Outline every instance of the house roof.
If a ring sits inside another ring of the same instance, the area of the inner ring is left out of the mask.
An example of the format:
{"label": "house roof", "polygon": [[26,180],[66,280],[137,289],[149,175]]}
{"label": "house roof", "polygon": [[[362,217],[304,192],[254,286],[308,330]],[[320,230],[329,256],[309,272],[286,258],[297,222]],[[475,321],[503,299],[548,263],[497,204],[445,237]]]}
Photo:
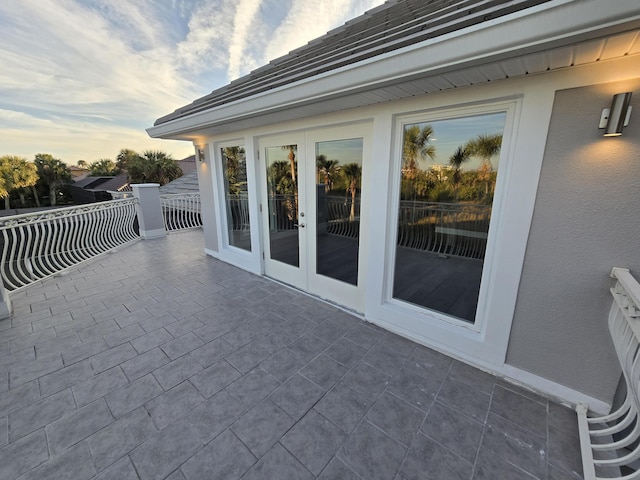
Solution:
{"label": "house roof", "polygon": [[519,1],[501,0],[486,1],[482,0],[391,0],[379,7],[371,10],[288,54],[279,58],[241,78],[157,120],[155,125],[269,90],[302,79],[307,78],[395,50],[493,19],[549,1],[545,0],[524,0]]}
{"label": "house roof", "polygon": [[183,175],[192,172],[196,170],[195,154],[187,157],[183,159],[175,161],[182,171]]}
{"label": "house roof", "polygon": [[453,88],[531,74],[640,53],[640,4],[635,0],[618,0],[614,3],[595,0],[394,0],[374,9],[300,48],[157,120],[147,132],[153,137],[196,140],[199,134],[211,134],[398,99]]}
{"label": "house roof", "polygon": [[120,174],[116,176],[90,176],[75,182],[71,185],[87,190],[100,191],[120,191],[127,188],[129,184],[127,174]]}
{"label": "house roof", "polygon": [[161,194],[195,193],[199,193],[199,186],[198,182],[197,171],[194,170],[185,174],[178,178],[164,185],[159,188]]}

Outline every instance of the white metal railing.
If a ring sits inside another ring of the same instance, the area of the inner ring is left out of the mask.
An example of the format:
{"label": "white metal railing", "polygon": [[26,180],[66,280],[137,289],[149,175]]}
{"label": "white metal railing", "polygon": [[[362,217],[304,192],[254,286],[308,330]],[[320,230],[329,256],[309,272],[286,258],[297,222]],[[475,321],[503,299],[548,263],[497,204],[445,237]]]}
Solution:
{"label": "white metal railing", "polygon": [[609,328],[625,381],[626,389],[626,397],[622,405],[609,415],[597,417],[589,417],[587,408],[584,404],[577,407],[584,476],[585,480],[594,480],[603,478],[625,480],[640,479],[640,471],[636,465],[640,457],[640,286],[627,269],[613,268],[611,276],[617,280],[616,284],[611,290],[613,301],[608,320]]}
{"label": "white metal railing", "polygon": [[239,194],[227,194],[226,198],[227,202],[226,209],[227,207],[227,218],[228,226],[231,231],[250,231],[250,221],[249,210],[248,193],[241,193]]}
{"label": "white metal railing", "polygon": [[166,231],[174,231],[187,229],[198,228],[202,226],[200,197],[200,193],[181,193],[179,194],[165,194],[160,196],[165,227]]}
{"label": "white metal railing", "polygon": [[0,218],[0,237],[2,256],[0,273],[6,289],[12,291],[53,275],[116,247],[139,239],[135,229],[137,199],[127,199],[95,203],[87,205],[62,208],[33,213]]}
{"label": "white metal railing", "polygon": [[399,246],[436,253],[468,258],[483,259],[485,254],[487,238],[491,213],[491,206],[474,204],[429,202],[419,201],[401,201],[399,210],[398,233],[397,241]]}

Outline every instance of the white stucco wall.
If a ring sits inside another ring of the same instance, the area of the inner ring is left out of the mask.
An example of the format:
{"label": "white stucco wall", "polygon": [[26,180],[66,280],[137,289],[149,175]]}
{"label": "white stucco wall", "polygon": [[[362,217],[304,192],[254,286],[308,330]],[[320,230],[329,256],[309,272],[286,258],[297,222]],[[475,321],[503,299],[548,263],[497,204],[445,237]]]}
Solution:
{"label": "white stucco wall", "polygon": [[[640,277],[640,79],[561,90],[556,94],[516,306],[507,356],[508,364],[608,402],[612,400],[620,373],[607,328],[607,316],[612,300],[608,290],[612,283],[609,274],[613,266],[629,268],[636,278]],[[631,122],[621,137],[605,138],[597,127],[602,108],[608,106],[614,93],[633,91]]]}

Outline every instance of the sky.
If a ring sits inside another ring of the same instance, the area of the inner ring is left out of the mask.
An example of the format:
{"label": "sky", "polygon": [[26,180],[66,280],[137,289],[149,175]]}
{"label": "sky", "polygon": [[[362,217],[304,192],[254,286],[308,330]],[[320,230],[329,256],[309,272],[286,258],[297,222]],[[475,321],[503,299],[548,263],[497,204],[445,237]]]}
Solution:
{"label": "sky", "polygon": [[145,131],[157,119],[279,57],[374,7],[385,0],[1,0],[0,8],[0,155],[20,155],[31,161],[36,153],[49,153],[71,165],[82,159],[89,163],[104,158],[114,159],[122,147],[140,151],[159,148],[179,159],[193,154],[192,143],[149,138]]}

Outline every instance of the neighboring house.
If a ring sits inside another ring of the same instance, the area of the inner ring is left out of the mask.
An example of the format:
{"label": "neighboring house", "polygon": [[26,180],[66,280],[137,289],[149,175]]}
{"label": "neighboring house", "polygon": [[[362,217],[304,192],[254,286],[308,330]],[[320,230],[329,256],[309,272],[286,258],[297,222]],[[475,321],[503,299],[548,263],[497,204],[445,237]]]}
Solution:
{"label": "neighboring house", "polygon": [[180,177],[164,185],[159,188],[161,194],[169,194],[192,193],[199,193],[198,175],[196,170],[190,171],[192,172],[185,173]]}
{"label": "neighboring house", "polygon": [[69,185],[69,191],[75,203],[78,204],[91,203],[101,201],[111,200],[113,195],[109,192],[122,192],[131,190],[126,173],[115,176],[102,176],[94,177],[90,176],[74,182]]}
{"label": "neighboring house", "polygon": [[73,165],[68,167],[68,170],[74,182],[75,181],[79,181],[89,176],[90,173],[88,169]]}
{"label": "neighboring house", "polygon": [[196,163],[195,155],[191,155],[183,159],[175,161],[181,170],[184,175],[193,172],[195,172],[197,168]]}
{"label": "neighboring house", "polygon": [[[192,141],[197,153],[206,253],[255,273],[265,275],[362,314],[368,320],[414,340],[569,402],[585,401],[601,412],[611,404],[620,373],[605,321],[611,304],[609,271],[616,265],[640,274],[640,209],[638,205],[640,177],[640,5],[637,0],[465,1],[390,1],[312,42],[156,121],[148,131],[151,137]],[[602,110],[609,107],[615,94],[632,91],[633,114],[622,136],[607,138],[599,128]],[[478,135],[499,140],[496,148],[478,148]]]}

